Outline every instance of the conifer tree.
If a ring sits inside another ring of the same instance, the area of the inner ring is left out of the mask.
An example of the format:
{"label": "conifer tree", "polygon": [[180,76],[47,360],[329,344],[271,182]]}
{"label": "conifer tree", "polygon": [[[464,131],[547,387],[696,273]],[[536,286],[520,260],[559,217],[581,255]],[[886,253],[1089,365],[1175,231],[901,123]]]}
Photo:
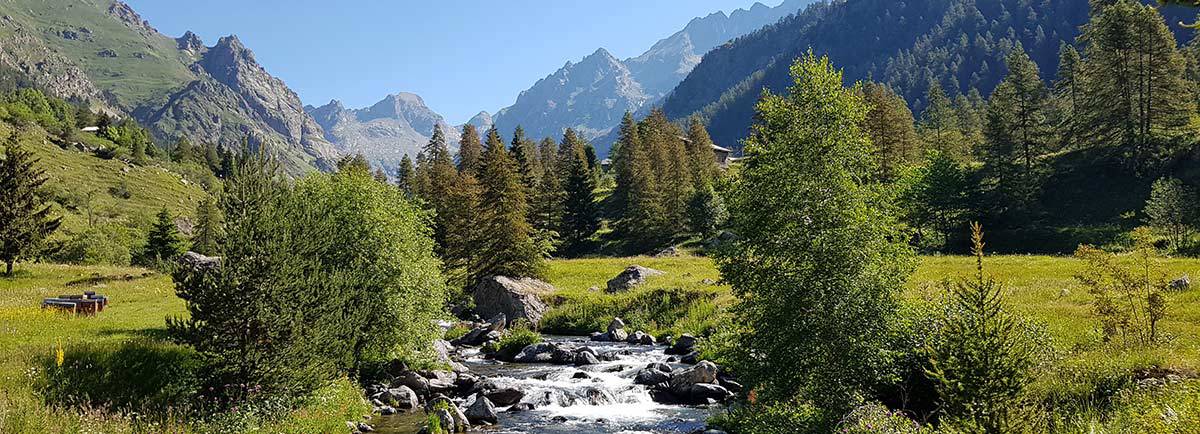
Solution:
{"label": "conifer tree", "polygon": [[400,190],[407,194],[411,195],[413,191],[413,184],[415,173],[415,169],[412,160],[406,152],[397,171],[397,185]]}
{"label": "conifer tree", "polygon": [[690,174],[695,190],[702,190],[707,186],[711,186],[719,174],[719,168],[716,163],[713,148],[715,146],[701,118],[697,115],[693,115],[688,122],[686,147]]}
{"label": "conifer tree", "polygon": [[486,230],[481,224],[482,216],[481,211],[482,187],[474,174],[469,171],[460,173],[456,177],[454,186],[448,192],[447,206],[438,217],[446,229],[446,244],[443,255],[444,265],[450,280],[462,288],[475,282],[468,281],[472,276],[480,277],[481,261],[485,252],[478,247],[487,242]]}
{"label": "conifer tree", "polygon": [[559,232],[563,238],[564,250],[570,253],[580,253],[587,241],[599,228],[599,219],[594,197],[595,181],[592,173],[588,166],[584,141],[569,127],[565,133],[560,146],[560,169],[564,192],[562,225]]}
{"label": "conifer tree", "polygon": [[173,156],[173,160],[176,162],[183,163],[197,161],[197,157],[195,148],[186,137],[181,137],[175,146]]}
{"label": "conifer tree", "polygon": [[903,98],[886,85],[868,81],[863,87],[864,98],[870,109],[867,115],[864,129],[871,139],[879,165],[880,179],[891,180],[897,177],[901,168],[915,161],[918,157],[919,146],[912,113]]}
{"label": "conifer tree", "polygon": [[921,116],[921,121],[918,127],[926,150],[932,149],[957,158],[964,158],[966,153],[961,148],[957,118],[950,100],[939,83],[935,81],[930,83],[926,98],[926,107]]}
{"label": "conifer tree", "polygon": [[191,250],[201,254],[210,256],[217,255],[219,251],[219,245],[222,234],[220,213],[213,198],[209,197],[204,199],[198,204],[196,212],[197,222],[194,229]]}
{"label": "conifer tree", "polygon": [[1006,181],[1005,173],[1008,166],[1013,166],[1024,182],[1031,182],[1036,157],[1047,151],[1050,132],[1046,110],[1046,89],[1036,65],[1022,49],[1016,48],[1007,58],[1009,73],[995,90],[988,108],[985,132],[986,144],[984,151],[986,162],[1002,184]]}
{"label": "conifer tree", "polygon": [[478,131],[474,125],[468,124],[464,124],[460,142],[458,164],[458,169],[462,172],[475,172],[478,168],[479,162],[483,151],[481,139]]}
{"label": "conifer tree", "polygon": [[652,170],[656,178],[655,184],[658,191],[656,195],[665,213],[661,222],[664,238],[670,238],[687,230],[687,203],[692,195],[694,185],[688,169],[686,153],[682,132],[678,126],[670,122],[661,109],[655,109],[639,126],[643,144],[650,150]]}
{"label": "conifer tree", "polygon": [[1173,35],[1156,9],[1133,0],[1120,0],[1099,8],[1080,37],[1086,46],[1081,75],[1075,77],[1076,83],[1082,87],[1082,98],[1078,101],[1076,130],[1084,141],[1094,146],[1113,146],[1137,170],[1144,169],[1154,161],[1172,156],[1176,151],[1175,146],[1181,137],[1193,138],[1195,134],[1189,126],[1189,121],[1196,108],[1190,87],[1185,80],[1185,64]]}
{"label": "conifer tree", "polygon": [[633,124],[631,115],[627,114],[626,121],[622,122],[617,145],[619,153],[614,164],[617,168],[617,193],[621,211],[617,226],[618,230],[628,244],[631,251],[638,252],[645,252],[658,247],[671,236],[667,234],[666,209],[663,203],[654,164],[654,152],[645,141],[645,136],[641,132],[643,126]]}
{"label": "conifer tree", "polygon": [[612,165],[610,169],[614,175],[616,185],[610,202],[617,212],[613,214],[620,214],[624,212],[630,202],[630,191],[633,181],[630,163],[632,154],[641,144],[638,126],[633,117],[632,113],[627,111],[624,115],[618,129],[618,137],[611,150]]}
{"label": "conifer tree", "polygon": [[[457,181],[458,172],[455,167],[446,142],[444,134],[439,124],[434,130],[431,139],[422,152],[426,157],[425,169],[424,174],[417,175],[425,179],[419,179],[418,197],[424,200],[427,205],[433,209],[436,215],[445,215],[450,205],[450,193]],[[441,218],[436,218],[434,238],[439,246],[439,252],[444,254],[447,246],[447,229],[445,220]]]}
{"label": "conifer tree", "polygon": [[479,226],[487,235],[487,241],[479,246],[480,265],[469,278],[473,282],[488,276],[528,277],[541,275],[543,266],[543,255],[532,236],[532,228],[527,221],[528,205],[524,189],[514,162],[504,146],[497,130],[493,127],[488,133],[480,171],[480,183],[482,187],[482,202]]}
{"label": "conifer tree", "polygon": [[542,171],[538,186],[530,195],[531,208],[530,221],[540,243],[549,247],[553,247],[559,243],[559,235],[558,231],[561,225],[562,217],[563,187],[559,176],[558,161],[558,145],[553,139],[545,138],[538,144],[539,161]]}
{"label": "conifer tree", "polygon": [[50,207],[45,205],[41,190],[47,179],[44,171],[36,167],[38,161],[19,141],[20,130],[12,133],[4,150],[3,159],[0,159],[0,259],[5,265],[5,275],[12,275],[14,266],[17,261],[25,258],[51,233],[57,229],[61,222],[61,218],[50,218]]}
{"label": "conifer tree", "polygon": [[543,172],[539,151],[536,143],[529,139],[526,135],[524,130],[521,126],[517,126],[514,132],[510,147],[510,151],[513,158],[517,165],[518,171],[527,190],[527,196],[532,197],[539,186]]}
{"label": "conifer tree", "polygon": [[172,260],[182,254],[184,250],[179,232],[169,211],[164,207],[159,211],[147,237],[147,243],[143,251],[143,262],[148,265],[158,264]]}

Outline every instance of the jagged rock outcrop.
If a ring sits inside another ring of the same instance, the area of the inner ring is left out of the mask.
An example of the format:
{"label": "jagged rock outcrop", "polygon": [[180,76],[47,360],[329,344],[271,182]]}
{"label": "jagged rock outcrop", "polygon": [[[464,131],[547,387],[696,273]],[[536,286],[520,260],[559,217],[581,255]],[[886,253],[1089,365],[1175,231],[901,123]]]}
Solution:
{"label": "jagged rock outcrop", "polygon": [[12,69],[28,80],[35,86],[61,98],[88,101],[101,108],[109,108],[111,99],[103,94],[91,80],[84,70],[68,58],[54,51],[25,27],[8,16],[4,16],[0,21],[0,27],[11,32],[10,36],[0,39],[0,64]]}
{"label": "jagged rock outcrop", "polygon": [[192,68],[198,79],[170,96],[163,107],[142,116],[145,122],[159,133],[177,132],[185,134],[200,143],[220,143],[235,147],[245,137],[253,147],[268,143],[290,173],[299,174],[311,168],[330,169],[339,155],[325,138],[322,129],[304,109],[299,97],[279,79],[269,74],[256,61],[252,53],[234,35],[222,39],[213,47],[209,48]]}
{"label": "jagged rock outcrop", "polygon": [[202,55],[207,52],[207,48],[199,37],[193,31],[188,31],[183,35],[176,39],[178,49],[186,53],[191,56],[197,57]]}

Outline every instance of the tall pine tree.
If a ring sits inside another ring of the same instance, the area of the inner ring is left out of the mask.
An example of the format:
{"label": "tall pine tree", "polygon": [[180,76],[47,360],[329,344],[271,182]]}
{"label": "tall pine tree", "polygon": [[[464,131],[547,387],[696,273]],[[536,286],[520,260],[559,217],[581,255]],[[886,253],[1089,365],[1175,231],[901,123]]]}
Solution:
{"label": "tall pine tree", "polygon": [[209,197],[204,199],[198,204],[196,212],[197,222],[193,231],[191,250],[204,255],[217,255],[219,251],[219,245],[222,234],[220,213],[213,198]]}
{"label": "tall pine tree", "polygon": [[12,275],[14,266],[17,261],[26,257],[39,245],[44,238],[58,228],[61,218],[50,218],[50,207],[44,204],[41,188],[47,180],[44,171],[36,167],[37,161],[29,150],[24,149],[18,138],[21,132],[17,131],[12,134],[4,150],[3,159],[0,159],[0,261],[5,262],[5,275]]}
{"label": "tall pine tree", "polygon": [[463,127],[460,143],[458,163],[458,169],[463,172],[467,172],[474,173],[478,168],[481,156],[483,151],[481,139],[478,131],[474,125],[466,124]]}
{"label": "tall pine tree", "polygon": [[567,128],[560,146],[560,169],[564,192],[562,225],[560,231],[563,242],[563,250],[572,254],[579,253],[585,248],[588,241],[599,228],[599,218],[594,196],[595,179],[588,165],[584,140],[579,137],[573,129]]}
{"label": "tall pine tree", "polygon": [[480,171],[480,182],[482,186],[482,201],[479,226],[487,235],[487,240],[478,246],[480,262],[470,278],[472,282],[488,276],[528,277],[541,275],[543,265],[543,253],[538,247],[532,235],[533,230],[528,221],[528,205],[526,195],[514,161],[508,153],[494,126],[488,133]]}

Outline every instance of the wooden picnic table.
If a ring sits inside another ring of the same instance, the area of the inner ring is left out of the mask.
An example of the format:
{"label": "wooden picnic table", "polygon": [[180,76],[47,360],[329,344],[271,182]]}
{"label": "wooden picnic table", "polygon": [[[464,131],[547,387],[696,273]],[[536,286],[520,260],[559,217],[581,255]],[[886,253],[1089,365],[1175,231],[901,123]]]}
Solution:
{"label": "wooden picnic table", "polygon": [[45,298],[42,303],[42,309],[55,309],[77,315],[87,315],[92,316],[103,311],[108,303],[108,298],[102,295],[98,295],[93,291],[87,291],[83,294],[77,294],[61,295],[57,297]]}

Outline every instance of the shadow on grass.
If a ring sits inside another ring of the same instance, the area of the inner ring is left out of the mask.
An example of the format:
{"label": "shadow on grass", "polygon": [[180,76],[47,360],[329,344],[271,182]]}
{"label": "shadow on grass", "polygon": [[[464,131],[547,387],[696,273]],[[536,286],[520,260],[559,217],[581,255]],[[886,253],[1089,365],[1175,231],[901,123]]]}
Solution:
{"label": "shadow on grass", "polygon": [[48,404],[61,407],[101,408],[122,413],[134,412],[151,417],[160,416],[167,417],[187,410],[196,396],[200,386],[198,375],[202,364],[196,353],[189,348],[149,338],[137,338],[125,342],[72,345],[62,349],[61,357],[56,351],[35,360],[41,369],[35,385]]}
{"label": "shadow on grass", "polygon": [[154,277],[158,273],[152,272],[144,272],[139,274],[103,275],[95,273],[91,276],[78,279],[66,282],[66,287],[92,286],[119,281],[130,281]]}
{"label": "shadow on grass", "polygon": [[121,336],[131,336],[150,339],[150,340],[166,342],[171,340],[172,336],[166,328],[143,328],[139,329],[129,328],[118,328],[114,329],[104,329],[97,332],[97,334],[104,337]]}

